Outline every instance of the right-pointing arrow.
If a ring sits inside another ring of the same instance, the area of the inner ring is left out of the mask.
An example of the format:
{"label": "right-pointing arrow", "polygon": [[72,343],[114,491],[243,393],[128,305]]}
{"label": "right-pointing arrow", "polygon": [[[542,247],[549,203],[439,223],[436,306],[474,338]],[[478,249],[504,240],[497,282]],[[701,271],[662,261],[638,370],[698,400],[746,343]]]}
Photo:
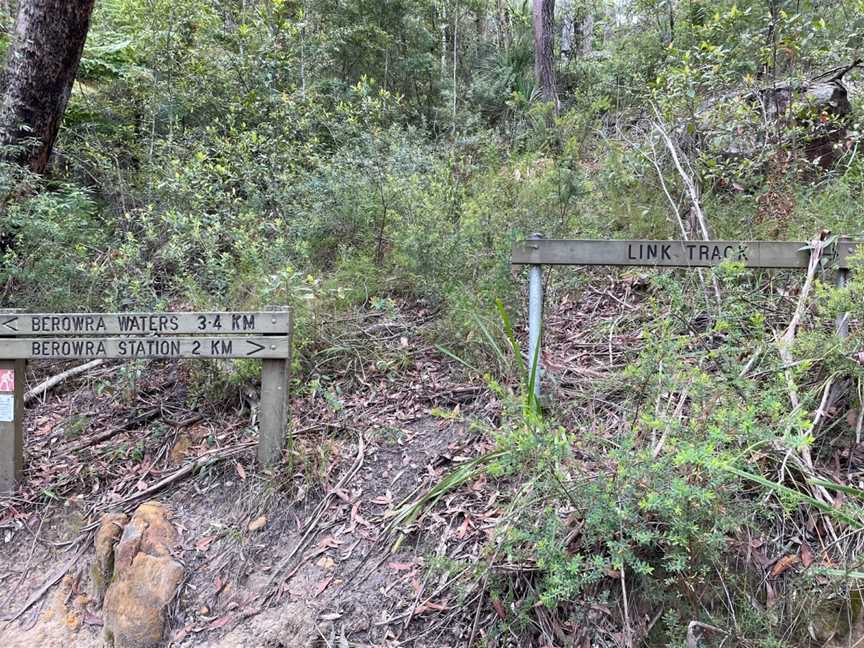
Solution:
{"label": "right-pointing arrow", "polygon": [[19,317],[15,316],[6,318],[4,322],[3,320],[2,326],[7,329],[18,332],[18,329],[15,325]]}
{"label": "right-pointing arrow", "polygon": [[247,343],[252,345],[256,348],[245,355],[251,356],[259,352],[265,348],[265,346],[257,343],[251,340],[247,340]]}

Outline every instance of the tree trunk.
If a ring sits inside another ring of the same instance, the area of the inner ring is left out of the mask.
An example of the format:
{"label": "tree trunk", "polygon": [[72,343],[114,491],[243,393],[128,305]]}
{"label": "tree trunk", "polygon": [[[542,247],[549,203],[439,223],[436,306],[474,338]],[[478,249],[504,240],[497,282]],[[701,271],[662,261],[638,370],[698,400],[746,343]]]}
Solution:
{"label": "tree trunk", "polygon": [[573,5],[573,0],[559,0],[557,7],[559,15],[559,20],[561,27],[560,46],[561,58],[565,61],[569,60],[576,46],[574,42],[577,35],[575,11]]}
{"label": "tree trunk", "polygon": [[533,0],[533,24],[535,59],[534,70],[536,83],[542,97],[547,102],[553,102],[557,112],[558,104],[554,65],[554,16],[555,0]]}
{"label": "tree trunk", "polygon": [[35,140],[34,144],[6,156],[38,173],[42,173],[46,168],[72,88],[84,45],[95,0],[20,0],[5,69],[5,92],[0,105],[0,145],[20,145],[26,140]]}
{"label": "tree trunk", "polygon": [[581,40],[580,46],[582,57],[588,57],[593,53],[593,48],[594,16],[590,9],[589,9],[581,22],[580,28]]}

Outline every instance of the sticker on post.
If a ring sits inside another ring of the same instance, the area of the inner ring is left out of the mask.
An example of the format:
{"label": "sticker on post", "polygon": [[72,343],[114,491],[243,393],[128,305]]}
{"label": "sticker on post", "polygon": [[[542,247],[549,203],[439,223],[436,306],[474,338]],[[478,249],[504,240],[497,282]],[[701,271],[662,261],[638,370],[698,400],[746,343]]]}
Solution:
{"label": "sticker on post", "polygon": [[14,396],[11,394],[0,394],[0,422],[14,422]]}
{"label": "sticker on post", "polygon": [[14,392],[15,378],[15,373],[13,369],[0,369],[0,392]]}

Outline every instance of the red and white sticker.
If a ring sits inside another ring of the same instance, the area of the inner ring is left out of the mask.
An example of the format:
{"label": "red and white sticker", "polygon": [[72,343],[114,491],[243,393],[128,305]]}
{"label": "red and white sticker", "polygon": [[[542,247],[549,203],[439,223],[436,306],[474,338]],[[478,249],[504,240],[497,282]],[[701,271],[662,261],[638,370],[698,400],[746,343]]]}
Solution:
{"label": "red and white sticker", "polygon": [[0,369],[0,392],[14,392],[15,388],[15,373],[13,369]]}

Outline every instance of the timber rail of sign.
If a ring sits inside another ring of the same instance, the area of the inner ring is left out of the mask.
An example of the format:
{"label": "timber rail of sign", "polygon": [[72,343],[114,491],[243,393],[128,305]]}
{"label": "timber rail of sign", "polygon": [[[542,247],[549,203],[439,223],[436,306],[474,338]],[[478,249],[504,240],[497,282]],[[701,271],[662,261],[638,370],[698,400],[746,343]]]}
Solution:
{"label": "timber rail of sign", "polygon": [[[541,355],[539,351],[542,322],[542,265],[584,265],[701,268],[717,266],[726,261],[743,263],[747,268],[781,269],[807,269],[810,261],[809,243],[792,241],[693,241],[671,240],[552,240],[535,233],[526,240],[513,243],[511,264],[530,266],[529,281],[529,359],[537,358],[536,379],[534,384],[535,396],[540,397]],[[836,244],[825,248],[823,254],[830,267],[836,268],[838,285],[843,285],[858,249],[864,250],[864,242],[839,236]],[[845,319],[838,323],[838,333],[844,334]]]}
{"label": "timber rail of sign", "polygon": [[291,354],[292,319],[290,311],[273,309],[259,312],[27,313],[16,311],[0,311],[0,491],[11,491],[22,476],[24,365],[27,359],[117,358],[122,359],[165,358],[217,359],[244,358],[262,360],[262,394],[260,399],[258,458],[265,465],[277,462],[285,445],[288,413],[287,399]]}

